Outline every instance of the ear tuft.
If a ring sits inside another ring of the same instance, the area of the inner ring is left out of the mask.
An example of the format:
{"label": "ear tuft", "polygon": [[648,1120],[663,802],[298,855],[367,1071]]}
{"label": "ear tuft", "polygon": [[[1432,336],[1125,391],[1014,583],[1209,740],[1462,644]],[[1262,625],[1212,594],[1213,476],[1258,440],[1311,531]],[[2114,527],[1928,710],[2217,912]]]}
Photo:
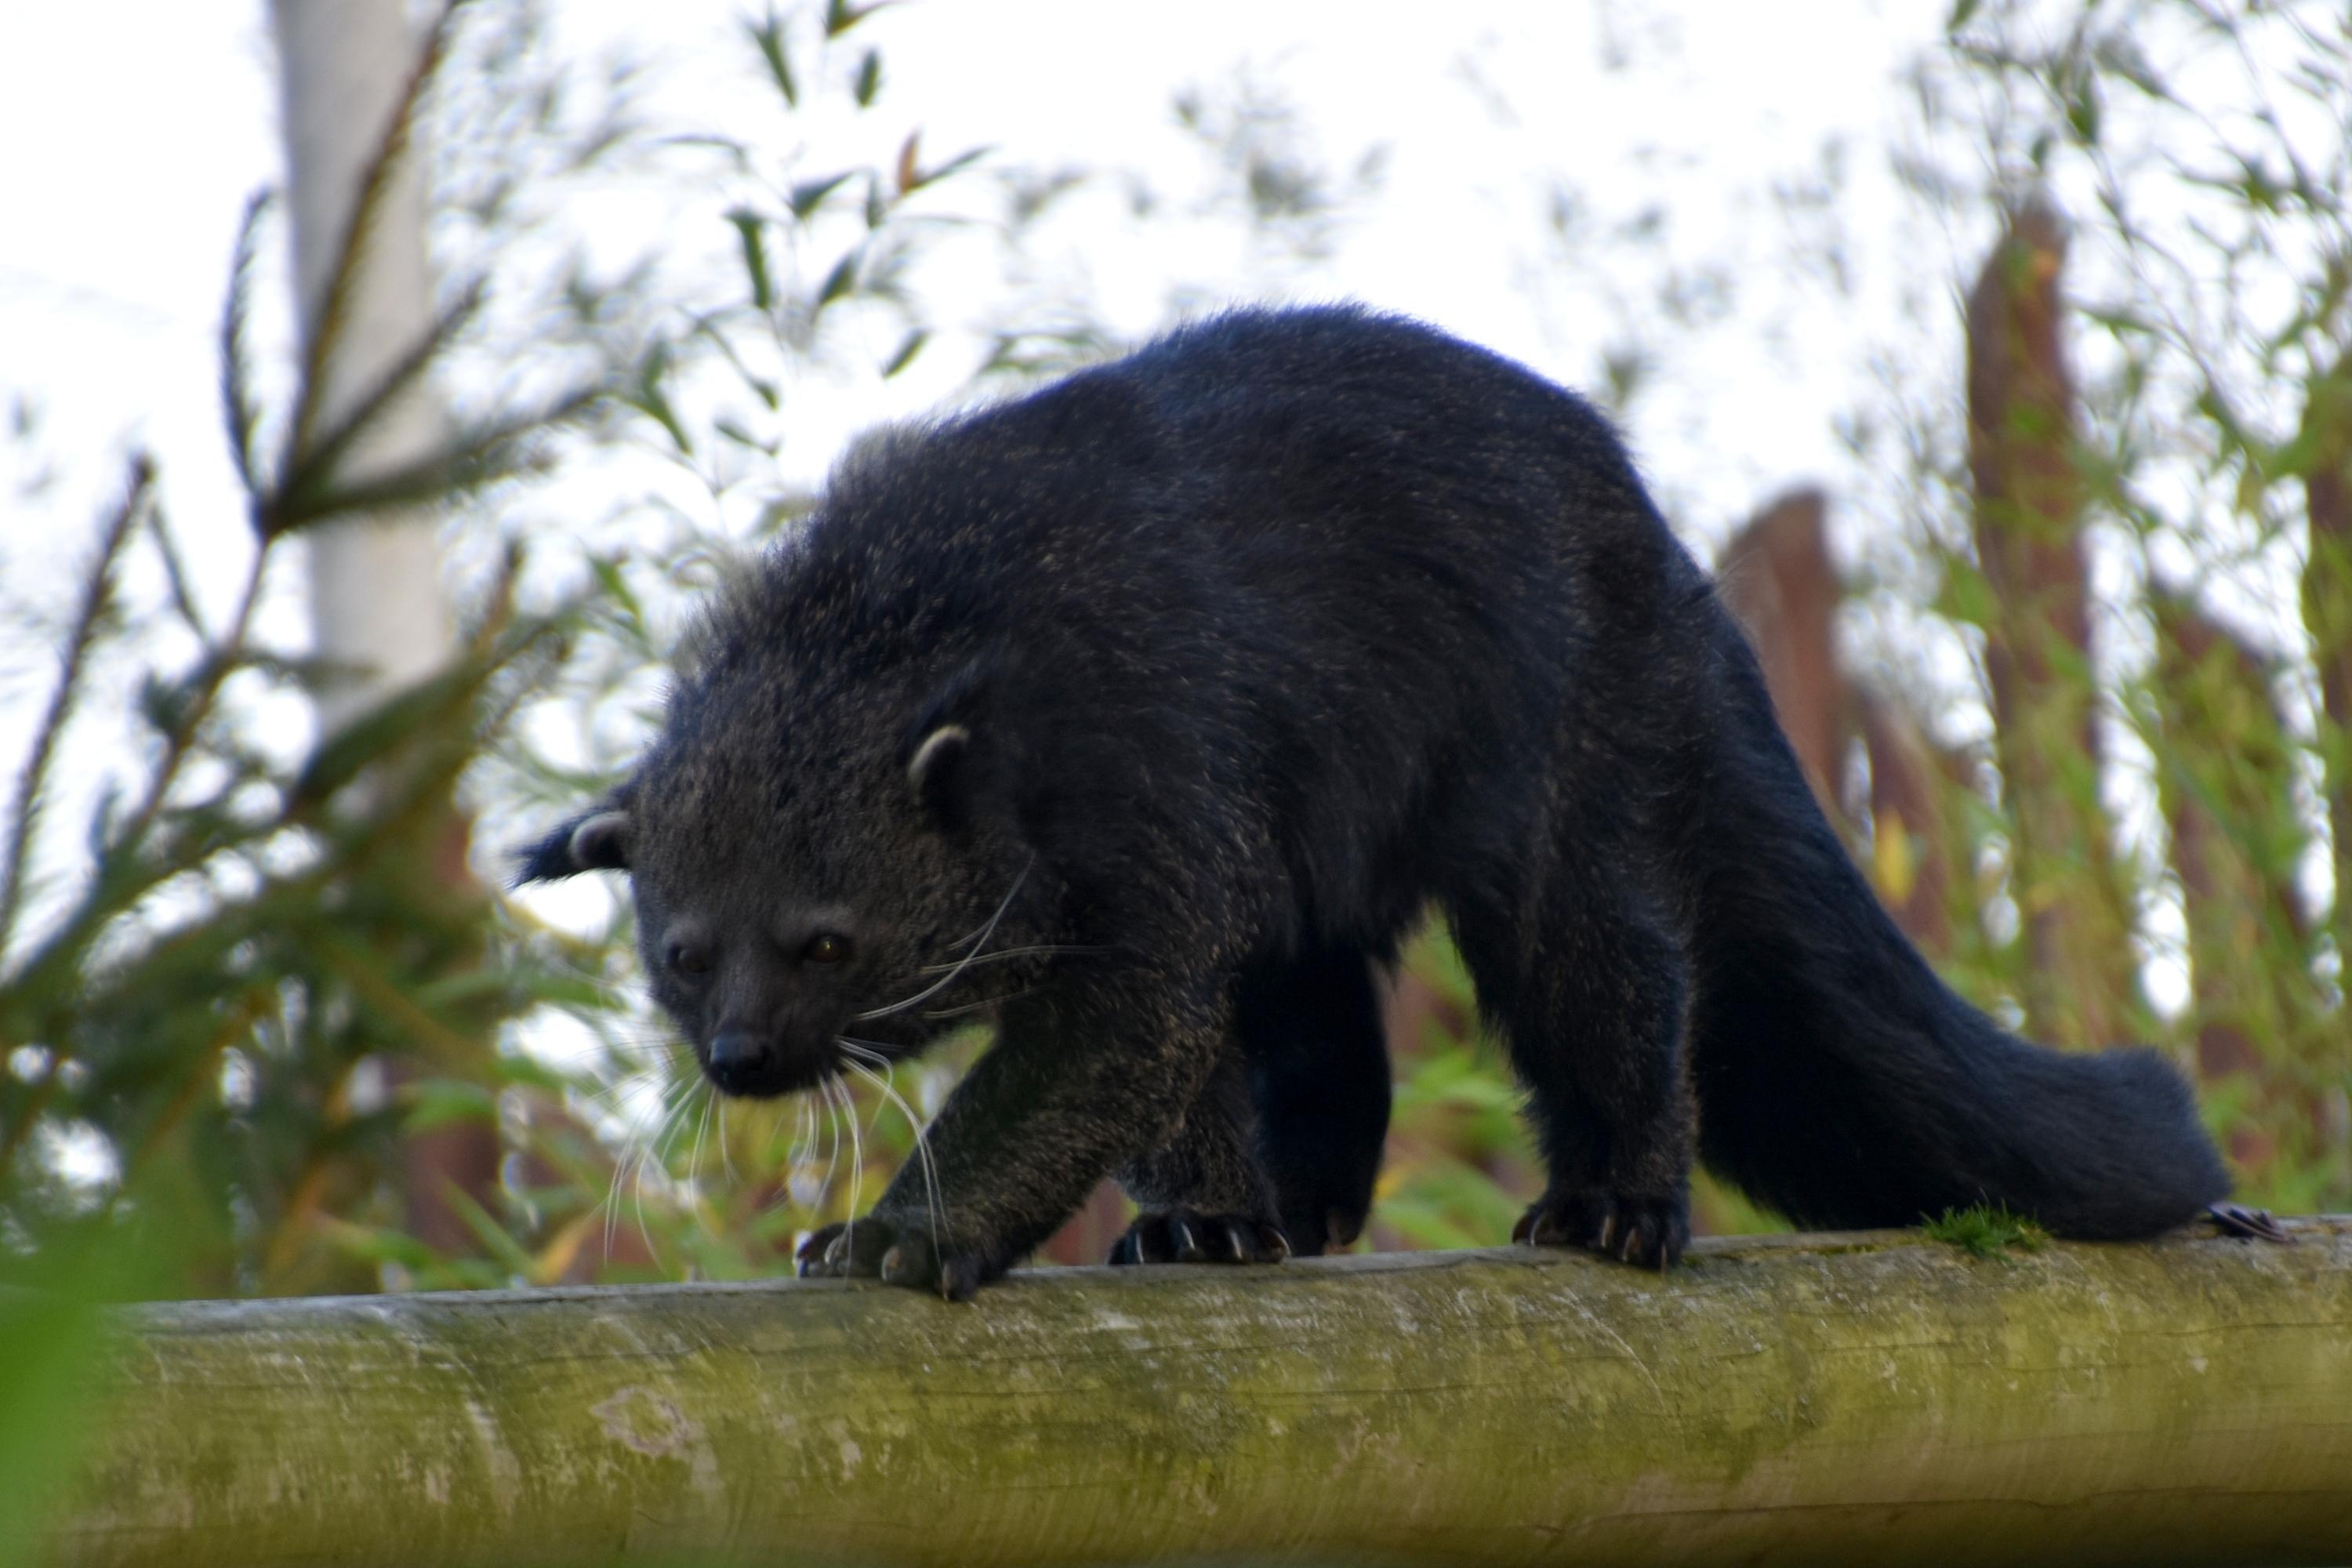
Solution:
{"label": "ear tuft", "polygon": [[562,879],[590,869],[627,869],[630,819],[625,811],[606,809],[568,821],[518,855],[513,886]]}
{"label": "ear tuft", "polygon": [[927,790],[926,780],[935,768],[953,766],[958,755],[967,747],[971,738],[969,730],[960,724],[944,724],[933,730],[920,742],[908,766],[908,777],[919,794]]}
{"label": "ear tuft", "polygon": [[625,811],[611,810],[596,814],[580,821],[572,832],[567,847],[573,864],[581,869],[627,869],[631,821]]}
{"label": "ear tuft", "polygon": [[971,739],[971,731],[961,723],[945,723],[931,730],[919,742],[907,766],[907,776],[918,798],[942,826],[961,826],[965,816],[965,793],[961,784]]}
{"label": "ear tuft", "polygon": [[1006,763],[996,704],[1008,658],[1003,648],[991,648],[955,669],[919,708],[902,740],[907,778],[922,807],[937,826],[951,833],[962,833],[983,809],[982,801]]}

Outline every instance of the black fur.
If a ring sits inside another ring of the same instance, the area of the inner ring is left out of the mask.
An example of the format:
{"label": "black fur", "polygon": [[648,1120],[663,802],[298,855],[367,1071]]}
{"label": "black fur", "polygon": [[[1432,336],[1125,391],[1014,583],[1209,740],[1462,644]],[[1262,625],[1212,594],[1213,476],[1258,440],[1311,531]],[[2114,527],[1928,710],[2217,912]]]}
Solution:
{"label": "black fur", "polygon": [[1664,1265],[1686,1240],[1686,1176],[1695,1151],[1759,1199],[1810,1225],[1905,1224],[1947,1206],[1997,1200],[2077,1237],[2145,1236],[2188,1218],[2227,1188],[2181,1079],[2147,1051],[2064,1057],[2011,1038],[1943,986],[1885,915],[1808,794],[1747,647],[1702,571],[1668,533],[1607,424],[1582,402],[1509,362],[1413,323],[1345,308],[1228,314],[1012,403],[874,439],[845,461],[806,530],[713,606],[655,747],[619,799],[626,833],[555,831],[523,859],[526,879],[569,874],[578,843],[625,848],[655,991],[730,1089],[783,1093],[841,1068],[845,1036],[895,1058],[992,1003],[1000,1035],[931,1128],[935,1181],[912,1163],[865,1221],[816,1237],[803,1263],[966,1295],[1045,1237],[1105,1173],[1117,1171],[1149,1211],[1120,1253],[1246,1259],[1352,1237],[1369,1207],[1389,1102],[1372,972],[1433,901],[1449,915],[1486,1010],[1527,1085],[1550,1183],[1520,1234]]}

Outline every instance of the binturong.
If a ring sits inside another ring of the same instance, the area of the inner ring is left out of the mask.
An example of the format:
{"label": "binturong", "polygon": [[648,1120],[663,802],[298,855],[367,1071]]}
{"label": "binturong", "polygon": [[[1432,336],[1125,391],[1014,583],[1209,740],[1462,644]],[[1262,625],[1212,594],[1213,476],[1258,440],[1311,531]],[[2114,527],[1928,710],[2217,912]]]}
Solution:
{"label": "binturong", "polygon": [[1014,401],[871,437],[843,462],[806,525],[712,603],[677,671],[661,734],[626,783],[522,853],[520,881],[625,870],[651,986],[721,1092],[763,1098],[811,1088],[853,1063],[894,1063],[983,1014],[997,1033],[871,1214],[804,1244],[803,1273],[879,1277],[961,1300],[1024,1256],[1113,1174],[1141,1209],[1114,1261],[1263,1262],[1352,1241],[1370,1208],[1391,1100],[1376,984],[1432,906],[1450,921],[1485,1015],[1523,1082],[1549,1184],[1516,1236],[1664,1268],[1685,1248],[1693,1159],[1804,1226],[1905,1225],[1948,1207],[1996,1202],[2072,1237],[2141,1237],[2190,1218],[2229,1186],[2180,1076],[2147,1049],[2064,1055],[2014,1038],[1945,986],[1889,920],[1807,790],[1751,653],[1705,573],[1670,534],[1608,424],[1584,402],[1511,362],[1407,320],[1342,307],[1226,313]]}

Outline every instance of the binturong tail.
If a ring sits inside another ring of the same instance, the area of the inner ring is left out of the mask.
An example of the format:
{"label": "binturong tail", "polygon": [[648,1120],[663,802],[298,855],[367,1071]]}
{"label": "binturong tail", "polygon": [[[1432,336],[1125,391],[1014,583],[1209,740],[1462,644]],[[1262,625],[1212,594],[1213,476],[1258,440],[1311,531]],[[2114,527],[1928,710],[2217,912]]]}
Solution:
{"label": "binturong tail", "polygon": [[2014,1037],[1949,990],[1894,925],[1812,799],[1790,749],[1771,720],[1761,678],[1743,641],[1716,666],[1724,681],[1717,723],[1739,736],[1740,765],[1722,770],[1727,787],[1700,824],[1712,880],[1702,892],[1695,944],[1698,973],[1690,1049],[1704,1161],[1759,1199],[1810,1227],[1900,1226],[1980,1202],[2004,1205],[2067,1237],[2123,1239],[2147,1237],[2187,1221],[2228,1194],[2231,1181],[2199,1121],[2189,1087],[2163,1058],[2145,1047],[2063,1054]]}

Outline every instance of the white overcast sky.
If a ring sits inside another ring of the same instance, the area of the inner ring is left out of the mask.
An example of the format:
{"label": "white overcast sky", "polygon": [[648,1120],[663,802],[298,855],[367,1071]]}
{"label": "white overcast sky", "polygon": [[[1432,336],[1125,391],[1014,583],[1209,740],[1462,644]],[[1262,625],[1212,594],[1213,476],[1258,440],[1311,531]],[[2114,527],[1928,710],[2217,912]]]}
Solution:
{"label": "white overcast sky", "polygon": [[[884,110],[841,134],[819,124],[810,173],[889,157],[911,119],[930,161],[983,144],[1000,165],[1129,169],[1171,192],[1201,185],[1204,158],[1171,110],[1178,91],[1249,80],[1295,108],[1318,155],[1338,168],[1385,148],[1381,192],[1345,226],[1327,263],[1270,281],[1228,229],[1121,224],[1116,200],[1093,203],[1100,232],[1066,233],[1092,309],[1132,336],[1160,325],[1171,283],[1189,280],[1209,299],[1350,297],[1423,317],[1579,384],[1656,308],[1622,247],[1563,248],[1540,222],[1549,188],[1570,184],[1601,227],[1655,205],[1670,222],[1658,253],[1682,267],[1736,267],[1749,274],[1728,317],[1681,340],[1631,412],[1628,433],[1672,514],[1702,549],[1783,485],[1813,479],[1861,487],[1831,421],[1865,386],[1856,369],[1873,342],[1909,340],[1914,355],[1955,353],[1954,256],[1907,254],[1886,151],[1900,131],[1902,68],[1937,37],[1947,0],[1664,0],[1434,5],[1397,0],[909,0],[877,13],[856,36],[884,50]],[[170,516],[215,605],[226,602],[250,547],[222,435],[215,336],[236,227],[247,196],[279,178],[275,66],[265,0],[191,0],[187,4],[0,5],[0,409],[27,397],[44,415],[37,441],[0,456],[0,609],[56,614],[131,443],[158,455]],[[649,68],[649,118],[662,130],[772,134],[779,109],[742,38],[739,0],[551,0],[558,41],[584,63],[614,48]],[[856,426],[953,393],[964,373],[947,346],[864,398],[814,397],[793,432],[793,479],[810,481]],[[1770,199],[1773,185],[1817,175],[1831,142],[1846,148],[1839,206],[1855,286],[1846,298],[1787,265],[1801,237]],[[729,246],[719,192],[638,184],[591,205],[618,255],[657,235],[671,247]],[[0,763],[18,754],[54,670],[45,627],[0,616]],[[929,278],[927,303],[949,321],[991,316],[983,285]],[[273,639],[302,637],[301,605],[280,595],[262,623]],[[23,489],[32,459],[52,475],[37,493]]]}
{"label": "white overcast sky", "polygon": [[[1337,166],[1377,144],[1389,152],[1382,194],[1344,229],[1328,262],[1282,285],[1302,298],[1349,297],[1427,318],[1573,384],[1591,384],[1603,351],[1655,308],[1613,255],[1564,255],[1537,222],[1549,184],[1572,183],[1605,224],[1654,205],[1671,219],[1661,254],[1680,266],[1745,268],[1738,306],[1703,331],[1679,335],[1627,424],[1638,456],[1685,536],[1705,548],[1782,486],[1826,480],[1846,552],[1886,521],[1867,516],[1873,479],[1837,442],[1832,420],[1873,397],[1864,363],[1874,349],[1894,349],[1902,373],[1958,397],[1958,291],[1993,224],[1948,236],[1898,195],[1888,158],[1908,124],[1904,68],[1937,39],[1950,0],[1533,0],[1492,4],[1381,0],[905,0],[866,25],[887,57],[886,105],[919,118],[931,156],[984,143],[1003,165],[1121,167],[1180,189],[1201,165],[1170,110],[1176,91],[1251,79],[1297,110],[1319,153]],[[146,0],[129,5],[0,0],[0,407],[30,395],[46,416],[37,451],[56,479],[27,495],[21,449],[0,458],[0,605],[53,603],[132,441],[158,453],[173,521],[219,582],[231,579],[247,545],[220,432],[214,337],[236,225],[246,196],[278,175],[274,67],[263,0]],[[583,58],[615,46],[652,66],[654,116],[665,129],[731,132],[776,110],[741,41],[737,0],[550,0],[562,39]],[[1246,299],[1265,282],[1204,249],[1181,256],[1110,221],[1083,240],[1091,303],[1123,332],[1150,331],[1177,275]],[[1844,146],[1844,183],[1834,207],[1851,285],[1843,294],[1792,262],[1814,234],[1775,205],[1772,188],[1815,176],[1832,142]],[[656,232],[680,244],[709,241],[719,221],[709,192],[639,192],[610,205],[617,248]],[[47,650],[0,620],[0,769],[9,768],[49,673]],[[853,405],[793,448],[804,467],[880,407]],[[937,396],[957,379],[944,357],[894,384],[899,396]],[[989,300],[940,299],[935,308],[984,317]],[[835,164],[888,154],[877,145],[826,153]]]}
{"label": "white overcast sky", "polygon": [[[886,158],[912,114],[930,159],[984,143],[1003,165],[1130,168],[1169,190],[1199,184],[1202,158],[1171,112],[1178,90],[1249,79],[1295,107],[1321,157],[1341,168],[1375,145],[1388,150],[1381,193],[1341,232],[1329,261],[1278,285],[1298,298],[1350,297],[1423,317],[1579,384],[1654,305],[1614,254],[1565,255],[1538,221],[1549,186],[1571,183],[1604,226],[1654,205],[1671,219],[1662,254],[1682,266],[1737,266],[1751,273],[1728,317],[1682,340],[1629,418],[1636,451],[1685,534],[1705,548],[1780,487],[1808,479],[1863,487],[1831,421],[1867,388],[1857,368],[1873,342],[1906,341],[1913,356],[1957,359],[1956,254],[1923,254],[1887,172],[1906,63],[1937,38],[1948,0],[1666,0],[1633,5],[1235,0],[909,0],[866,24],[887,61],[881,145],[826,145],[825,164]],[[189,4],[5,5],[0,27],[0,408],[25,395],[44,411],[40,438],[0,461],[0,606],[55,613],[131,442],[157,453],[172,521],[221,603],[249,549],[217,411],[216,322],[240,208],[279,168],[274,62],[263,0],[189,0]],[[729,0],[554,0],[560,39],[584,60],[614,47],[651,67],[651,116],[663,129],[745,133],[776,116]],[[1076,237],[1091,305],[1124,333],[1150,331],[1179,277],[1215,298],[1249,299],[1268,286],[1212,232],[1125,228],[1106,201],[1102,231]],[[1770,198],[1772,185],[1814,175],[1830,142],[1845,144],[1846,185],[1838,205],[1855,285],[1844,297],[1787,265],[1801,238]],[[656,233],[672,244],[730,244],[713,192],[635,188],[600,207],[617,253]],[[46,637],[0,618],[0,768],[18,753],[54,669]],[[795,479],[814,479],[835,443],[891,405],[849,400],[794,431]],[[952,392],[961,372],[944,348],[883,391],[904,404]],[[935,311],[981,321],[992,303],[936,282]],[[280,597],[264,631],[299,638],[301,606]],[[68,794],[87,794],[105,743],[87,741]],[[54,472],[38,494],[22,489],[27,450]]]}
{"label": "white overcast sky", "polygon": [[[1152,173],[1199,160],[1171,127],[1171,97],[1184,85],[1228,82],[1243,68],[1295,105],[1335,163],[1378,143],[1391,153],[1384,193],[1300,293],[1350,296],[1426,317],[1574,382],[1587,381],[1633,302],[1580,290],[1528,221],[1548,178],[1571,179],[1611,217],[1654,200],[1673,216],[1672,252],[1696,260],[1778,257],[1789,237],[1766,199],[1771,182],[1813,169],[1828,138],[1847,142],[1862,301],[1794,298],[1704,337],[1705,363],[1672,365],[1631,432],[1668,497],[1710,515],[1680,520],[1706,538],[1783,481],[1836,473],[1832,404],[1849,390],[1863,333],[1902,330],[1886,317],[1899,276],[1924,266],[1948,301],[1950,259],[1911,257],[1873,271],[1874,233],[1892,205],[1884,154],[1904,61],[1935,37],[1943,0],[1701,0],[1643,5],[1268,3],[1106,4],[1099,0],[918,0],[866,24],[888,59],[887,94],[919,109],[928,150],[987,143],[1004,163],[1122,164]],[[9,5],[0,26],[0,395],[33,394],[47,415],[43,452],[64,470],[46,505],[11,508],[5,561],[21,574],[80,526],[114,476],[106,455],[134,437],[157,448],[183,527],[236,527],[216,405],[213,337],[236,220],[246,195],[277,177],[276,105],[266,12],[256,0],[137,5]],[[656,66],[656,110],[673,126],[768,113],[726,0],[677,0],[657,6],[568,0],[552,10],[583,55],[618,41]],[[1093,273],[1097,302],[1122,329],[1147,331],[1161,299],[1153,262],[1105,233]]]}

